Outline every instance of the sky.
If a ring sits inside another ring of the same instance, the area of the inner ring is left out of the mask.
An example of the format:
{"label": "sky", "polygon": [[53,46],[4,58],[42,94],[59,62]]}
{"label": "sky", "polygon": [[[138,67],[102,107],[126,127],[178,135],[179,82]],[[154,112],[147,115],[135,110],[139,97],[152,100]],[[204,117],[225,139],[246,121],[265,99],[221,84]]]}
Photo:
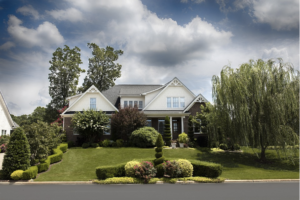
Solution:
{"label": "sky", "polygon": [[[211,77],[219,74],[223,67],[227,65],[236,68],[250,60],[282,58],[286,62],[290,63],[299,70],[299,0],[293,0],[125,0],[0,0],[0,89],[11,113],[15,115],[30,114],[37,106],[46,106],[51,100],[48,89],[49,85],[48,76],[52,53],[59,47],[63,48],[67,44],[70,48],[79,47],[81,51],[82,69],[88,70],[88,60],[92,55],[87,43],[95,43],[100,47],[111,46],[116,49],[120,49],[125,52],[116,62],[122,65],[121,77],[116,80],[116,84],[165,84],[176,76],[197,96],[200,92],[207,100],[212,101]],[[86,73],[81,73],[78,86],[82,85]]]}

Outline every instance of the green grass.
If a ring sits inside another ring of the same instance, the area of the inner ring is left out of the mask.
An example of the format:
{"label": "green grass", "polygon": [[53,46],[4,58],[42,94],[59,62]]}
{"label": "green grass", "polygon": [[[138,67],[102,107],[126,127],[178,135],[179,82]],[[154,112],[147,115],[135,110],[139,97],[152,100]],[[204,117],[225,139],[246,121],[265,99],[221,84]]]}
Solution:
{"label": "green grass", "polygon": [[[257,161],[257,157],[253,154],[251,149],[243,148],[244,153],[213,152],[203,148],[203,149],[194,150],[186,149],[167,149],[163,150],[165,157],[169,159],[185,158],[188,159],[199,159],[203,161],[208,161],[222,164],[224,167],[223,172],[221,176],[227,179],[299,179],[299,155],[297,155],[296,166],[286,160],[281,160],[277,159],[275,150],[267,150],[267,158],[270,158],[271,163],[265,164]],[[36,181],[85,181],[97,179],[95,172],[96,167],[101,166],[122,163],[135,159],[142,160],[154,160],[155,149],[126,148],[108,148],[94,149],[90,148],[86,149],[78,148],[71,148],[64,154],[62,162],[51,166],[51,169],[47,172],[39,175]]]}

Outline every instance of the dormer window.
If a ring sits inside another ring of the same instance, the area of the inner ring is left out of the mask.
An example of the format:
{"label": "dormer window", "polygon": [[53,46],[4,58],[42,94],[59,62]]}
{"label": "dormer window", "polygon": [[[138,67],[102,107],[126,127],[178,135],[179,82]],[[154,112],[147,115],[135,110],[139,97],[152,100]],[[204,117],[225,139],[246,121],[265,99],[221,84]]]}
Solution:
{"label": "dormer window", "polygon": [[90,98],[90,109],[92,110],[96,110],[96,98]]}
{"label": "dormer window", "polygon": [[174,108],[178,108],[179,106],[179,100],[178,99],[180,98],[176,97],[173,97],[173,106]]}
{"label": "dormer window", "polygon": [[185,108],[185,97],[167,97],[167,108]]}

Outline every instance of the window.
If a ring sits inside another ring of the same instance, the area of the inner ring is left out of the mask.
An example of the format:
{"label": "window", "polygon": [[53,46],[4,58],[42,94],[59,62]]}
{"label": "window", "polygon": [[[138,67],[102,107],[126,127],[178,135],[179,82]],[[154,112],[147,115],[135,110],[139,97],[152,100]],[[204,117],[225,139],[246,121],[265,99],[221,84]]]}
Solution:
{"label": "window", "polygon": [[90,98],[90,109],[96,110],[96,98]]}
{"label": "window", "polygon": [[128,101],[124,101],[124,108],[127,107],[128,107]]}
{"label": "window", "polygon": [[180,97],[180,107],[184,108],[185,106],[185,98],[184,97]]}
{"label": "window", "polygon": [[73,130],[73,135],[79,135],[78,131],[75,127]]}
{"label": "window", "polygon": [[147,120],[147,125],[145,126],[152,127],[152,120]]}
{"label": "window", "polygon": [[179,107],[179,103],[178,99],[180,98],[177,97],[173,97],[173,106],[174,108],[178,108]]}
{"label": "window", "polygon": [[137,108],[138,108],[138,101],[134,101],[134,107]]}
{"label": "window", "polygon": [[173,130],[174,132],[178,132],[178,124],[177,120],[173,120]]}
{"label": "window", "polygon": [[196,134],[200,134],[201,130],[201,120],[200,119],[196,119],[197,123],[194,123],[194,133]]}
{"label": "window", "polygon": [[1,135],[4,136],[2,135],[6,135],[6,130],[2,130],[2,131]]}
{"label": "window", "polygon": [[109,122],[106,126],[106,129],[104,131],[104,135],[110,135],[111,129],[111,120],[109,117]]}
{"label": "window", "polygon": [[167,97],[167,107],[170,108],[171,108],[171,97]]}
{"label": "window", "polygon": [[133,107],[133,101],[129,101],[129,107]]}
{"label": "window", "polygon": [[158,120],[158,132],[163,135],[164,133],[164,128],[165,120]]}
{"label": "window", "polygon": [[139,107],[137,108],[142,109],[143,107],[143,101],[139,101]]}

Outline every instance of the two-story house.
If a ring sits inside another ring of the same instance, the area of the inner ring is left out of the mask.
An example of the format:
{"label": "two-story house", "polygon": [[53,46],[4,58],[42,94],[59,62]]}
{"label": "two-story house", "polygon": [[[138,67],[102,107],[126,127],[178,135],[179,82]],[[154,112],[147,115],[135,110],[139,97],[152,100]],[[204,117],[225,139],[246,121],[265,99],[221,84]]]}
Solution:
{"label": "two-story house", "polygon": [[[208,101],[200,94],[197,96],[186,87],[179,79],[175,77],[169,82],[163,85],[155,85],[123,84],[117,85],[105,91],[101,92],[94,86],[92,86],[84,93],[66,98],[69,102],[69,108],[64,111],[61,115],[63,118],[63,126],[69,140],[75,141],[78,134],[71,128],[71,120],[74,113],[79,111],[86,110],[90,108],[101,110],[110,116],[120,108],[130,106],[135,106],[147,116],[148,125],[154,128],[159,132],[163,134],[164,124],[164,120],[166,116],[170,116],[170,124],[172,139],[177,139],[178,135],[183,132],[188,133],[188,121],[189,115],[196,115],[197,112],[200,112],[200,104],[204,104]],[[195,129],[195,139],[201,134],[200,128],[196,126]],[[104,137],[105,138],[109,138],[110,132],[108,131]]]}
{"label": "two-story house", "polygon": [[10,135],[10,134],[14,128],[20,127],[15,123],[11,117],[10,113],[3,95],[2,94],[0,90],[0,132],[0,137],[4,135]]}

